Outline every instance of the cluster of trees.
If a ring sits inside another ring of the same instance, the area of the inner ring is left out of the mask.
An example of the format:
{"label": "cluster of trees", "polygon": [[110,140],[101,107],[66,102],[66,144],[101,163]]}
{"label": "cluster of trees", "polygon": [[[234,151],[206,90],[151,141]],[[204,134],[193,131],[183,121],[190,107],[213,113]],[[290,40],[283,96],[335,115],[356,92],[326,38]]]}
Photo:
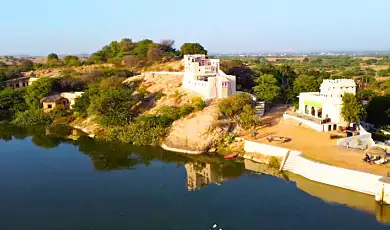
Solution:
{"label": "cluster of trees", "polygon": [[112,63],[121,64],[132,67],[136,67],[150,63],[165,60],[170,60],[181,57],[186,54],[208,54],[204,47],[197,43],[186,43],[182,45],[179,51],[172,47],[174,46],[174,40],[163,40],[157,43],[149,39],[145,39],[137,42],[127,38],[123,38],[120,42],[116,41],[112,41],[110,44],[105,46],[94,54],[92,54],[88,61],[91,63],[104,63],[108,62]]}

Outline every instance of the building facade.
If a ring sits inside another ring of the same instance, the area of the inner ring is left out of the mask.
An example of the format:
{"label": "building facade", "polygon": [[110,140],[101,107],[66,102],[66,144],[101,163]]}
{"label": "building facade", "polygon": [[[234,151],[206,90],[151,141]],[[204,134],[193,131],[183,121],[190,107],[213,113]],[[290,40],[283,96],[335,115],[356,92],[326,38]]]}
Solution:
{"label": "building facade", "polygon": [[299,98],[299,112],[306,115],[315,117],[321,119],[327,119],[328,122],[332,122],[338,124],[344,124],[345,122],[341,116],[342,98],[345,93],[356,94],[356,84],[353,79],[341,79],[329,80],[325,79],[320,87],[320,92],[310,92],[300,93]]}
{"label": "building facade", "polygon": [[5,81],[5,85],[7,88],[16,89],[27,87],[27,86],[33,84],[31,83],[39,78],[26,76],[24,77],[16,78]]}
{"label": "building facade", "polygon": [[207,59],[206,55],[200,54],[195,55],[185,55],[183,60],[184,68],[183,87],[186,89],[197,92],[207,99],[214,98],[225,98],[236,93],[236,77],[231,75],[226,75],[220,68],[220,59]]}
{"label": "building facade", "polygon": [[79,97],[84,93],[82,92],[63,92],[65,93],[56,94],[46,97],[41,100],[42,104],[43,111],[45,112],[49,112],[53,110],[55,108],[61,106],[61,107],[73,109],[73,107],[75,103],[75,99]]}

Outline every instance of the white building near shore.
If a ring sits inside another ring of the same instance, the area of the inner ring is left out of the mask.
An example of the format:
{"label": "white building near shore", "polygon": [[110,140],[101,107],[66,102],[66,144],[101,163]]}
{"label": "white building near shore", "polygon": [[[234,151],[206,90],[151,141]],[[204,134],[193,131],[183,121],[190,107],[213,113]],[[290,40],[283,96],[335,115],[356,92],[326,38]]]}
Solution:
{"label": "white building near shore", "polygon": [[299,94],[299,107],[296,113],[288,113],[285,117],[291,118],[291,117],[304,123],[319,131],[327,131],[336,130],[340,126],[345,126],[346,123],[341,115],[342,101],[342,96],[346,93],[356,94],[356,84],[353,79],[341,79],[329,80],[324,80],[320,87],[320,92],[303,92]]}
{"label": "white building near shore", "polygon": [[207,99],[212,98],[225,98],[236,93],[236,77],[231,75],[226,75],[220,68],[220,59],[207,59],[205,54],[199,54],[195,55],[185,55],[183,60],[184,64],[183,88],[194,91],[200,94]]}

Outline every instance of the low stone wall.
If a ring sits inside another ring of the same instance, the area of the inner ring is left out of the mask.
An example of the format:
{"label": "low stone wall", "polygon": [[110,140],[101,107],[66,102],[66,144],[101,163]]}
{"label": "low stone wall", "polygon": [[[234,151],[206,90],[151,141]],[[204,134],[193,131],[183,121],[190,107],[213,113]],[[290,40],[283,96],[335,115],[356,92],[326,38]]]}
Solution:
{"label": "low stone wall", "polygon": [[323,130],[323,125],[300,118],[290,115],[285,113],[283,116],[284,119],[293,119],[298,121],[305,125],[310,127],[311,128],[317,131],[322,132]]}
{"label": "low stone wall", "polygon": [[375,142],[373,141],[371,133],[367,132],[361,125],[360,128],[360,135],[348,137],[347,138],[339,139],[337,141],[337,145],[340,146],[355,148],[363,149],[367,149],[375,145]]}
{"label": "low stone wall", "polygon": [[257,153],[266,157],[283,157],[280,170],[284,170],[292,172],[313,181],[329,185],[367,194],[374,196],[377,201],[390,204],[390,181],[383,181],[382,176],[337,167],[316,162],[305,158],[301,156],[301,152],[278,147],[251,141],[245,140],[244,149],[250,157],[252,153]]}
{"label": "low stone wall", "polygon": [[280,157],[284,158],[287,154],[289,151],[289,149],[278,147],[276,147],[271,145],[263,144],[258,142],[248,141],[250,140],[245,140],[244,144],[244,148],[245,152],[258,153],[268,156]]}

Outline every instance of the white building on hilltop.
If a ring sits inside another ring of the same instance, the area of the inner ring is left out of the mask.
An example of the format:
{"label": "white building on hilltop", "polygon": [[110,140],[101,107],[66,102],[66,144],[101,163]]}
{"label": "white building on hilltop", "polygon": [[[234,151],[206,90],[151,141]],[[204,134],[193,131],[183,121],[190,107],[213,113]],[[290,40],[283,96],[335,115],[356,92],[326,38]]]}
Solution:
{"label": "white building on hilltop", "polygon": [[299,94],[299,104],[298,113],[294,114],[300,119],[304,120],[308,120],[313,123],[312,127],[320,131],[327,131],[336,130],[338,126],[342,126],[346,124],[341,115],[342,102],[342,98],[345,93],[349,93],[356,94],[356,85],[353,79],[338,79],[334,80],[324,80],[320,87],[320,92],[304,92]]}
{"label": "white building on hilltop", "polygon": [[231,95],[236,93],[236,77],[231,75],[227,75],[222,71],[220,69],[220,59],[207,59],[205,54],[198,54],[196,55],[185,55],[183,60],[184,64],[184,68],[183,87],[190,90],[194,91],[200,94],[206,98],[225,98]]}

